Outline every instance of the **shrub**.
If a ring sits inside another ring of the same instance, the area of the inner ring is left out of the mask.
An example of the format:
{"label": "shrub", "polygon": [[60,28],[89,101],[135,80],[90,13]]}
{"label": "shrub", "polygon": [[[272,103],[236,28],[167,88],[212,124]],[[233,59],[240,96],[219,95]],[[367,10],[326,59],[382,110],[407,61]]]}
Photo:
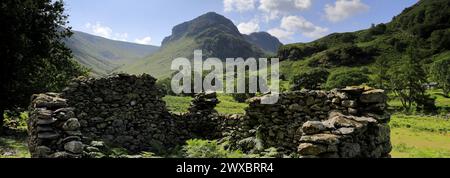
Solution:
{"label": "shrub", "polygon": [[381,35],[385,33],[387,29],[387,28],[386,24],[382,23],[381,24],[375,25],[373,24],[371,28],[369,29],[369,33],[372,35]]}
{"label": "shrub", "polygon": [[304,88],[309,89],[321,89],[323,84],[326,83],[327,79],[328,79],[329,73],[326,69],[320,68],[316,69],[314,69],[294,76],[292,83],[293,83],[293,87],[292,90],[300,90]]}
{"label": "shrub", "polygon": [[22,130],[22,131],[26,131],[27,129],[27,123],[26,123],[28,119],[28,113],[26,112],[10,111],[6,111],[4,114],[5,121],[4,125],[6,128]]}
{"label": "shrub", "polygon": [[435,31],[431,34],[430,41],[432,48],[435,52],[439,52],[443,51],[448,50],[450,49],[450,29],[445,29],[447,30],[441,30]]}
{"label": "shrub", "polygon": [[322,45],[315,44],[311,45],[297,44],[293,44],[291,45],[282,46],[278,53],[278,57],[282,60],[300,60],[310,56],[321,51],[326,50],[326,46]]}
{"label": "shrub", "polygon": [[172,91],[171,84],[171,78],[165,78],[167,79],[158,80],[156,84],[156,85],[165,95],[176,96],[176,94]]}
{"label": "shrub", "polygon": [[183,149],[187,158],[243,158],[244,154],[240,151],[234,151],[226,150],[224,144],[220,144],[216,141],[193,139],[195,140],[189,140],[187,141],[187,145],[184,146]]}
{"label": "shrub", "polygon": [[256,94],[250,93],[233,93],[235,94],[231,94],[233,98],[236,102],[242,103],[247,102],[245,101],[256,96]]}
{"label": "shrub", "polygon": [[369,82],[369,76],[365,73],[360,70],[344,70],[346,71],[342,71],[331,74],[326,84],[326,88],[328,89],[339,88],[343,88],[347,86],[352,86],[361,85]]}
{"label": "shrub", "polygon": [[436,83],[437,81],[439,86],[442,90],[443,88],[444,95],[449,98],[450,90],[450,58],[446,58],[448,59],[442,59],[437,61],[432,64],[430,73],[432,78]]}
{"label": "shrub", "polygon": [[324,55],[314,60],[310,64],[310,66],[315,67],[324,66],[322,67],[339,66],[352,66],[364,64],[369,63],[376,50],[371,48],[369,49],[363,49],[353,44],[345,44],[341,46],[327,51],[326,51]]}

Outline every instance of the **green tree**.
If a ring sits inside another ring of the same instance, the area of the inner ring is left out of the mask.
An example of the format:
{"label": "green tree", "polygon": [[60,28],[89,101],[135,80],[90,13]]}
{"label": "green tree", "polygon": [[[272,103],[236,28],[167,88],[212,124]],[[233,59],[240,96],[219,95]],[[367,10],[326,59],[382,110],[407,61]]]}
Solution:
{"label": "green tree", "polygon": [[369,82],[369,77],[367,74],[360,70],[355,69],[353,70],[347,70],[341,71],[331,74],[327,81],[326,86],[327,89],[339,88],[343,88],[347,86],[355,86],[364,84]]}
{"label": "green tree", "polygon": [[389,72],[389,60],[386,58],[381,58],[377,60],[376,61],[373,66],[372,72],[374,75],[374,80],[373,78],[374,83],[377,88],[382,88],[382,89],[386,88],[386,84],[389,79],[388,70]]}
{"label": "green tree", "polygon": [[[30,96],[35,93],[45,92],[50,90],[57,91],[63,87],[68,80],[76,76],[85,74],[88,72],[71,60],[71,51],[64,46],[62,39],[71,35],[70,28],[65,28],[67,16],[64,13],[64,6],[62,1],[48,0],[4,0],[0,2],[0,23],[2,27],[0,30],[0,55],[2,58],[0,66],[0,81],[2,85],[0,87],[0,113],[8,109],[13,109],[19,107],[26,107],[29,103]],[[0,125],[3,125],[3,114],[0,114]]]}
{"label": "green tree", "polygon": [[421,58],[418,50],[414,46],[416,45],[411,45],[407,50],[408,55],[405,56],[401,64],[396,66],[392,67],[389,73],[390,80],[389,81],[389,89],[398,97],[399,97],[404,109],[410,111],[415,103],[418,110],[433,110],[435,107],[433,99],[428,95],[426,93],[426,89],[425,85],[427,82],[427,76],[421,62]]}
{"label": "green tree", "polygon": [[323,84],[325,84],[327,80],[330,73],[325,69],[323,68],[318,68],[305,72],[301,73],[298,75],[294,76],[292,83],[293,83],[293,90],[300,90],[304,88],[307,89],[312,89],[314,90],[321,89]]}
{"label": "green tree", "polygon": [[166,79],[162,79],[158,80],[156,84],[159,88],[165,95],[176,96],[176,95],[173,91],[171,87],[171,83],[172,79],[170,78],[164,78]]}
{"label": "green tree", "polygon": [[431,66],[431,69],[430,74],[432,79],[439,84],[439,87],[444,90],[444,95],[446,95],[446,97],[449,97],[450,91],[450,58],[445,58],[447,59],[442,59],[434,62]]}

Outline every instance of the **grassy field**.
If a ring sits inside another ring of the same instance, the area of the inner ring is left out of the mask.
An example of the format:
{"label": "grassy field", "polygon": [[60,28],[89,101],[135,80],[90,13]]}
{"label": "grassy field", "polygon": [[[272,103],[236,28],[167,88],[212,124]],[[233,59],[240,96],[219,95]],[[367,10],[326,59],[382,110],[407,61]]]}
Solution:
{"label": "grassy field", "polygon": [[450,120],[443,118],[427,116],[410,116],[398,114],[399,115],[393,115],[391,123],[391,139],[393,146],[392,156],[395,158],[450,158]]}

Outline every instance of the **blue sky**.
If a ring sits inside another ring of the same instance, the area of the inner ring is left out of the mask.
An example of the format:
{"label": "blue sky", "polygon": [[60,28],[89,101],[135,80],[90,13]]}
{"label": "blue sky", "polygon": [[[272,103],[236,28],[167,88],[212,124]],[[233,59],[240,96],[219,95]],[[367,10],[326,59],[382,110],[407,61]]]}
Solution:
{"label": "blue sky", "polygon": [[354,31],[367,28],[372,24],[388,22],[405,8],[411,6],[419,0],[286,0],[65,0],[66,6],[66,12],[69,16],[70,25],[73,29],[112,39],[146,44],[159,45],[164,38],[170,35],[173,26],[192,19],[207,12],[214,11],[232,20],[239,28],[242,33],[250,33],[256,31],[266,31],[279,38],[283,43],[308,42],[334,32],[343,32]]}

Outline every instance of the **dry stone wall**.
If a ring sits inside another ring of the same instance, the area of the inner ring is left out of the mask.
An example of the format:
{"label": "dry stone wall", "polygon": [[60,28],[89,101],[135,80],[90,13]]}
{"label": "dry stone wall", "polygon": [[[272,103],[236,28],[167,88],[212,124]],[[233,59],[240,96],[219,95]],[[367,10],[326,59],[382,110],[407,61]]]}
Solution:
{"label": "dry stone wall", "polygon": [[[297,154],[301,157],[343,157],[347,158],[360,157],[388,157],[391,150],[389,122],[390,117],[386,110],[386,102],[387,98],[384,91],[361,87],[353,87],[340,90],[327,91],[313,91],[305,90],[281,94],[278,104],[272,105],[264,105],[260,104],[261,97],[250,99],[250,104],[243,119],[240,131],[233,134],[233,142],[237,148],[249,151],[260,151],[264,148],[274,147],[289,155]],[[256,144],[262,145],[257,148]]]}
{"label": "dry stone wall", "polygon": [[148,75],[136,76],[120,74],[101,79],[77,78],[61,94],[51,93],[34,95],[30,108],[29,131],[29,147],[32,157],[73,158],[90,157],[100,157],[108,153],[108,146],[125,148],[133,153],[173,148],[184,144],[186,140],[195,138],[204,139],[228,139],[232,147],[241,149],[249,153],[257,153],[268,148],[276,148],[282,153],[296,157],[388,157],[391,149],[388,124],[390,117],[386,112],[386,96],[383,91],[360,87],[329,91],[300,91],[281,94],[279,104],[271,105],[262,105],[259,98],[251,99],[245,115],[220,115],[214,108],[220,102],[215,93],[203,93],[195,96],[187,114],[172,114],[168,112],[159,90],[155,85],[155,79]]}
{"label": "dry stone wall", "polygon": [[183,135],[180,131],[176,129],[174,121],[168,111],[162,98],[161,92],[155,85],[156,79],[148,75],[143,75],[139,77],[123,74],[113,76],[99,79],[85,78],[80,78],[72,82],[64,91],[62,96],[67,100],[69,105],[75,109],[76,116],[79,120],[81,125],[81,131],[87,142],[94,140],[101,140],[113,145],[118,145],[133,152],[147,149],[152,146],[159,145],[174,146],[181,142],[179,135]]}
{"label": "dry stone wall", "polygon": [[136,76],[121,74],[105,78],[97,79],[83,77],[76,79],[60,94],[47,93],[33,96],[30,109],[29,132],[30,137],[29,144],[33,157],[88,157],[93,154],[102,153],[105,145],[126,149],[132,153],[143,151],[153,151],[152,148],[162,149],[182,144],[190,137],[186,129],[178,129],[177,122],[168,111],[162,98],[161,92],[155,86],[156,79],[148,75]]}

